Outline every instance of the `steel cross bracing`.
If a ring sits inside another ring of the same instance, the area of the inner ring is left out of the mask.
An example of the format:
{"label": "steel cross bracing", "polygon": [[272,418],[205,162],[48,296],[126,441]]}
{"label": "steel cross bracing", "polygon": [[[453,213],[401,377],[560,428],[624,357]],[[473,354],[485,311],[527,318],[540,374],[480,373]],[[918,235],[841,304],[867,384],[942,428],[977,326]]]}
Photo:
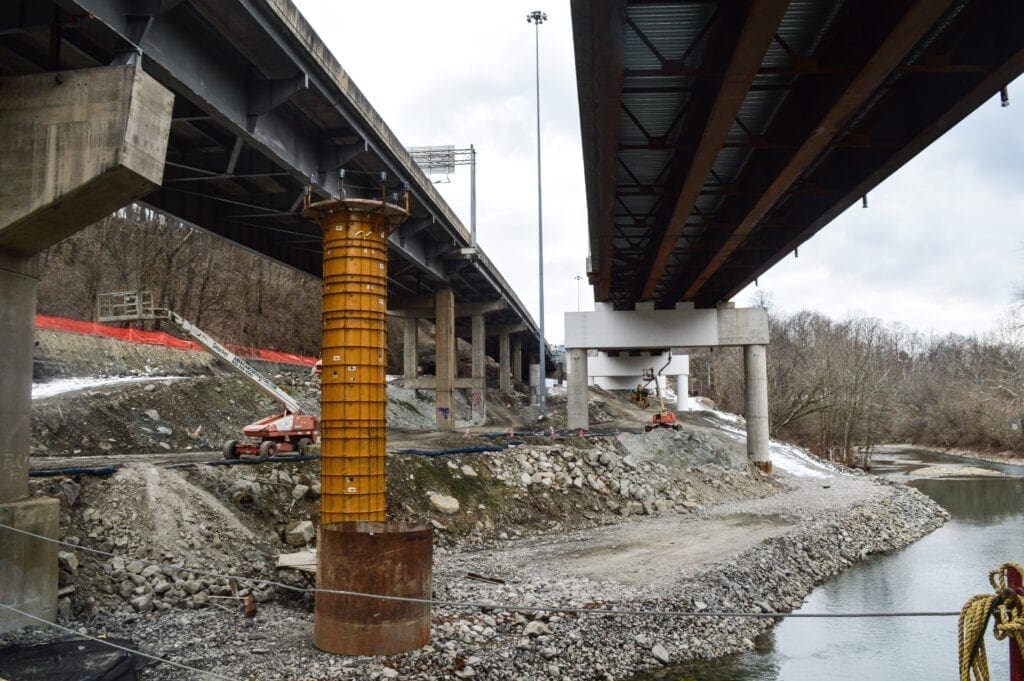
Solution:
{"label": "steel cross bracing", "polygon": [[315,200],[337,195],[340,169],[346,169],[345,186],[357,191],[362,177],[375,186],[380,173],[387,173],[389,192],[410,184],[412,217],[390,237],[389,290],[393,303],[450,286],[460,301],[481,302],[504,299],[509,305],[488,317],[491,322],[505,325],[525,324],[524,340],[538,338],[537,326],[511,288],[481,251],[470,247],[470,235],[290,0],[14,0],[0,4],[0,76],[54,70],[89,68],[139,60],[145,70],[176,94],[163,187],[143,200],[148,205],[309,274],[320,276],[321,236],[317,227],[298,216],[305,190],[312,181]]}
{"label": "steel cross bracing", "polygon": [[690,300],[704,306],[726,301],[1024,71],[1024,3],[995,0],[744,0],[729,3],[704,0],[575,0],[572,5],[590,232],[590,279],[597,299],[626,309],[641,301],[654,301],[659,308]]}

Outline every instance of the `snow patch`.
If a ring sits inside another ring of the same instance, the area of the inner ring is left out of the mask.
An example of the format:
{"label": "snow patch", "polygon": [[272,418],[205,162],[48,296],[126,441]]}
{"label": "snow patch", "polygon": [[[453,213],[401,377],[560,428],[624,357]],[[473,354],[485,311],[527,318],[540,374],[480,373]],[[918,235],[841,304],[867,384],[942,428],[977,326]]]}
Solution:
{"label": "snow patch", "polygon": [[183,378],[179,376],[161,377],[143,376],[125,377],[78,377],[58,379],[44,383],[33,383],[32,388],[32,400],[45,399],[66,393],[80,390],[128,383],[143,382],[173,381]]}
{"label": "snow patch", "polygon": [[[789,474],[800,477],[824,478],[844,474],[840,470],[823,461],[803,448],[793,444],[771,439],[769,446],[770,458],[774,468]],[[746,442],[745,420],[740,415],[714,410],[707,410],[725,424],[719,428]]]}

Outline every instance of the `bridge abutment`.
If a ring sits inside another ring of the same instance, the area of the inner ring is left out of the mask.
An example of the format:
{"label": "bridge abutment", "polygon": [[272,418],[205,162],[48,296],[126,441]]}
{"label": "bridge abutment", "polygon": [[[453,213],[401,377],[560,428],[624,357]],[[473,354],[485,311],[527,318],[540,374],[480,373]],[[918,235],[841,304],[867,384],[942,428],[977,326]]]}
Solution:
{"label": "bridge abutment", "polygon": [[[0,523],[46,537],[57,538],[59,505],[56,499],[28,497],[28,459],[30,439],[32,366],[38,273],[37,254],[131,201],[147,194],[161,184],[174,95],[134,65],[0,77],[0,156],[4,161],[0,174],[0,396],[0,513]],[[57,608],[57,544],[0,530],[0,601],[34,616],[53,621]],[[6,611],[0,612],[0,631],[16,630],[32,621]]]}

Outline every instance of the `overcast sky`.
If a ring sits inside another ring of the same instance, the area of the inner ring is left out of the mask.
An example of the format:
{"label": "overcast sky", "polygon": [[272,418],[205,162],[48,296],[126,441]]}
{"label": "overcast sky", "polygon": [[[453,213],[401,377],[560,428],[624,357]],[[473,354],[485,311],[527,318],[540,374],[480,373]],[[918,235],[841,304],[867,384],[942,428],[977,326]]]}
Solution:
{"label": "overcast sky", "polygon": [[[524,19],[530,10],[543,9],[550,19],[540,27],[542,157],[543,162],[546,336],[551,343],[563,340],[563,312],[577,310],[577,275],[584,275],[587,250],[586,208],[569,5],[566,0],[539,5],[527,2],[382,0],[364,4],[331,0],[295,0],[297,5],[389,126],[407,146],[450,144],[477,147],[478,242],[536,318],[538,308],[536,166],[534,91],[534,27]],[[1011,87],[1011,108],[1001,108],[995,98],[869,195],[869,209],[854,206],[758,281],[782,311],[813,309],[838,318],[861,312],[923,331],[984,333],[1010,308],[1015,291],[1024,284],[1024,159],[1024,88]],[[469,172],[464,167],[437,187],[469,228]],[[583,277],[581,309],[593,309],[593,296]],[[748,304],[754,290],[751,286],[736,297],[737,304]]]}

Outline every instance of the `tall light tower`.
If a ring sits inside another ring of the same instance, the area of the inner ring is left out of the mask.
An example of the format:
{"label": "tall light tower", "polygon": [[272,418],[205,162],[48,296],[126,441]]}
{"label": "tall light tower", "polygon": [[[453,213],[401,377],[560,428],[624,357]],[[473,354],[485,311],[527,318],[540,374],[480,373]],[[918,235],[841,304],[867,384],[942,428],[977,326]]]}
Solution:
{"label": "tall light tower", "polygon": [[542,209],[541,141],[540,111],[539,66],[539,26],[547,20],[547,14],[538,10],[534,10],[527,15],[527,22],[535,25],[535,58],[537,153],[538,231],[539,253],[539,405],[539,416],[542,420],[546,415],[546,350],[544,312],[544,267],[543,244]]}

